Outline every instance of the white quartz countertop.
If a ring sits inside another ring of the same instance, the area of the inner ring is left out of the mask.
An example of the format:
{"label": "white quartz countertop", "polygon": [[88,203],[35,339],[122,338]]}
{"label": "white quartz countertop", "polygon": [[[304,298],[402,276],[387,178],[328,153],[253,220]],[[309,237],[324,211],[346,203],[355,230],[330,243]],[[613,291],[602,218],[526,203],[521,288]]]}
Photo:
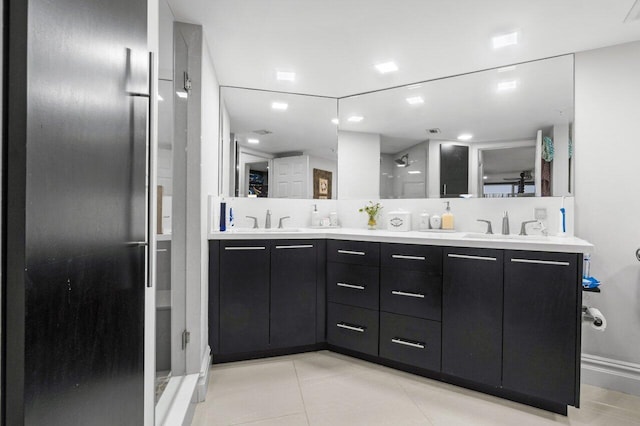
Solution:
{"label": "white quartz countertop", "polygon": [[328,239],[396,243],[462,247],[487,248],[554,252],[581,253],[591,253],[594,248],[589,242],[573,236],[553,236],[531,235],[526,236],[493,234],[489,235],[471,232],[454,232],[420,231],[397,232],[385,230],[372,230],[349,228],[292,228],[290,229],[235,229],[231,231],[209,233],[208,238],[212,240],[301,239]]}

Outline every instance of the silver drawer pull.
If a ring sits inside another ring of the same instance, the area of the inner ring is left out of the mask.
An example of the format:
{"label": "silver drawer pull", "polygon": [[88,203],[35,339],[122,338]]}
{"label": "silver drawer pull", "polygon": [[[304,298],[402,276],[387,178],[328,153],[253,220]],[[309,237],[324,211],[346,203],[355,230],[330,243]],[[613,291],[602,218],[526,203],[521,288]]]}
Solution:
{"label": "silver drawer pull", "polygon": [[414,348],[425,349],[425,345],[421,343],[416,343],[407,341],[397,338],[393,338],[391,341],[394,343],[406,346],[412,347]]}
{"label": "silver drawer pull", "polygon": [[349,330],[354,331],[361,333],[364,333],[365,329],[364,327],[360,327],[348,325],[343,323],[337,323],[336,325],[337,327]]}
{"label": "silver drawer pull", "polygon": [[494,257],[478,256],[470,255],[452,254],[448,254],[448,257],[454,258],[467,259],[476,260],[491,261],[495,261],[498,260]]}
{"label": "silver drawer pull", "polygon": [[513,258],[512,257],[511,262],[518,263],[540,264],[554,265],[563,266],[569,266],[570,264],[569,262],[561,261],[551,261],[541,260],[525,259]]}
{"label": "silver drawer pull", "polygon": [[339,282],[338,281],[337,286],[342,287],[360,290],[365,290],[365,286],[359,285],[350,284],[346,283]]}
{"label": "silver drawer pull", "polygon": [[156,249],[156,252],[166,252],[169,250],[167,249]]}
{"label": "silver drawer pull", "polygon": [[238,251],[257,250],[264,250],[267,248],[265,247],[254,247],[249,246],[245,247],[225,247],[225,250],[230,251]]}
{"label": "silver drawer pull", "polygon": [[367,253],[359,251],[343,250],[338,250],[338,253],[343,254],[354,255],[358,255],[363,256]]}
{"label": "silver drawer pull", "polygon": [[274,248],[279,249],[296,249],[311,248],[315,247],[312,245],[278,245]]}
{"label": "silver drawer pull", "polygon": [[425,298],[425,295],[423,294],[416,293],[412,293],[400,291],[392,291],[391,293],[394,295],[400,296],[404,296],[418,298]]}
{"label": "silver drawer pull", "polygon": [[394,254],[393,253],[392,258],[397,259],[416,260],[426,261],[426,257],[422,256],[416,256],[406,255]]}

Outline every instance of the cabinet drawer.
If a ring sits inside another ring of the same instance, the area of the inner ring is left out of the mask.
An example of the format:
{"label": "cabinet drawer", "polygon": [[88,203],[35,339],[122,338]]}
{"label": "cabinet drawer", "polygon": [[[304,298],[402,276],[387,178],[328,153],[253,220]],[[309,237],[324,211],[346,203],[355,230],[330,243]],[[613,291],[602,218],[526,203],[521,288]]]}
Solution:
{"label": "cabinet drawer", "polygon": [[352,264],[374,266],[379,266],[380,248],[380,243],[352,241],[336,240],[329,240],[327,246],[327,259],[328,261]]}
{"label": "cabinet drawer", "polygon": [[441,275],[442,271],[442,247],[386,243],[381,245],[381,265],[384,267],[391,267],[406,270],[412,270],[421,271],[433,275]]}
{"label": "cabinet drawer", "polygon": [[441,324],[438,322],[412,317],[382,312],[380,312],[380,356],[392,360],[418,367],[435,371],[441,371]]}
{"label": "cabinet drawer", "polygon": [[333,303],[328,303],[328,312],[327,316],[328,320],[327,331],[328,343],[340,347],[376,356],[378,355],[378,334],[379,328],[378,324],[379,318],[377,311]]}
{"label": "cabinet drawer", "polygon": [[378,310],[379,304],[379,271],[377,267],[328,262],[327,279],[327,296],[329,301]]}
{"label": "cabinet drawer", "polygon": [[380,310],[400,314],[414,316],[437,321],[441,321],[442,301],[442,276],[433,276],[421,271],[401,270],[383,267],[381,271],[380,284]]}

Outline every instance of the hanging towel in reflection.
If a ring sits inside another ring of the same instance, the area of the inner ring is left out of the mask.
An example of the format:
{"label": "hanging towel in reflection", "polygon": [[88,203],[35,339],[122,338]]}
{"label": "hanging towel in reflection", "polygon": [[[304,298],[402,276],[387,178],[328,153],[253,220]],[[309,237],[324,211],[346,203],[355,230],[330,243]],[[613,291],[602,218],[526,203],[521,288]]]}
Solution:
{"label": "hanging towel in reflection", "polygon": [[541,196],[551,196],[551,163],[541,159],[542,166],[541,171]]}

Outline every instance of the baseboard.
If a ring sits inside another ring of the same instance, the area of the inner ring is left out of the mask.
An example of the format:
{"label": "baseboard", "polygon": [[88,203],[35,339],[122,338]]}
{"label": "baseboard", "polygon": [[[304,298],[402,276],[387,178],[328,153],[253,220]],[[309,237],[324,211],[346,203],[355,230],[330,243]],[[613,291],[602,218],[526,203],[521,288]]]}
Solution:
{"label": "baseboard", "polygon": [[593,355],[583,354],[581,360],[581,382],[587,384],[625,393],[640,396],[640,364],[631,363]]}
{"label": "baseboard", "polygon": [[196,388],[196,400],[195,402],[199,403],[205,401],[208,387],[209,379],[209,373],[212,360],[211,350],[207,345],[205,353],[202,360],[198,382]]}

